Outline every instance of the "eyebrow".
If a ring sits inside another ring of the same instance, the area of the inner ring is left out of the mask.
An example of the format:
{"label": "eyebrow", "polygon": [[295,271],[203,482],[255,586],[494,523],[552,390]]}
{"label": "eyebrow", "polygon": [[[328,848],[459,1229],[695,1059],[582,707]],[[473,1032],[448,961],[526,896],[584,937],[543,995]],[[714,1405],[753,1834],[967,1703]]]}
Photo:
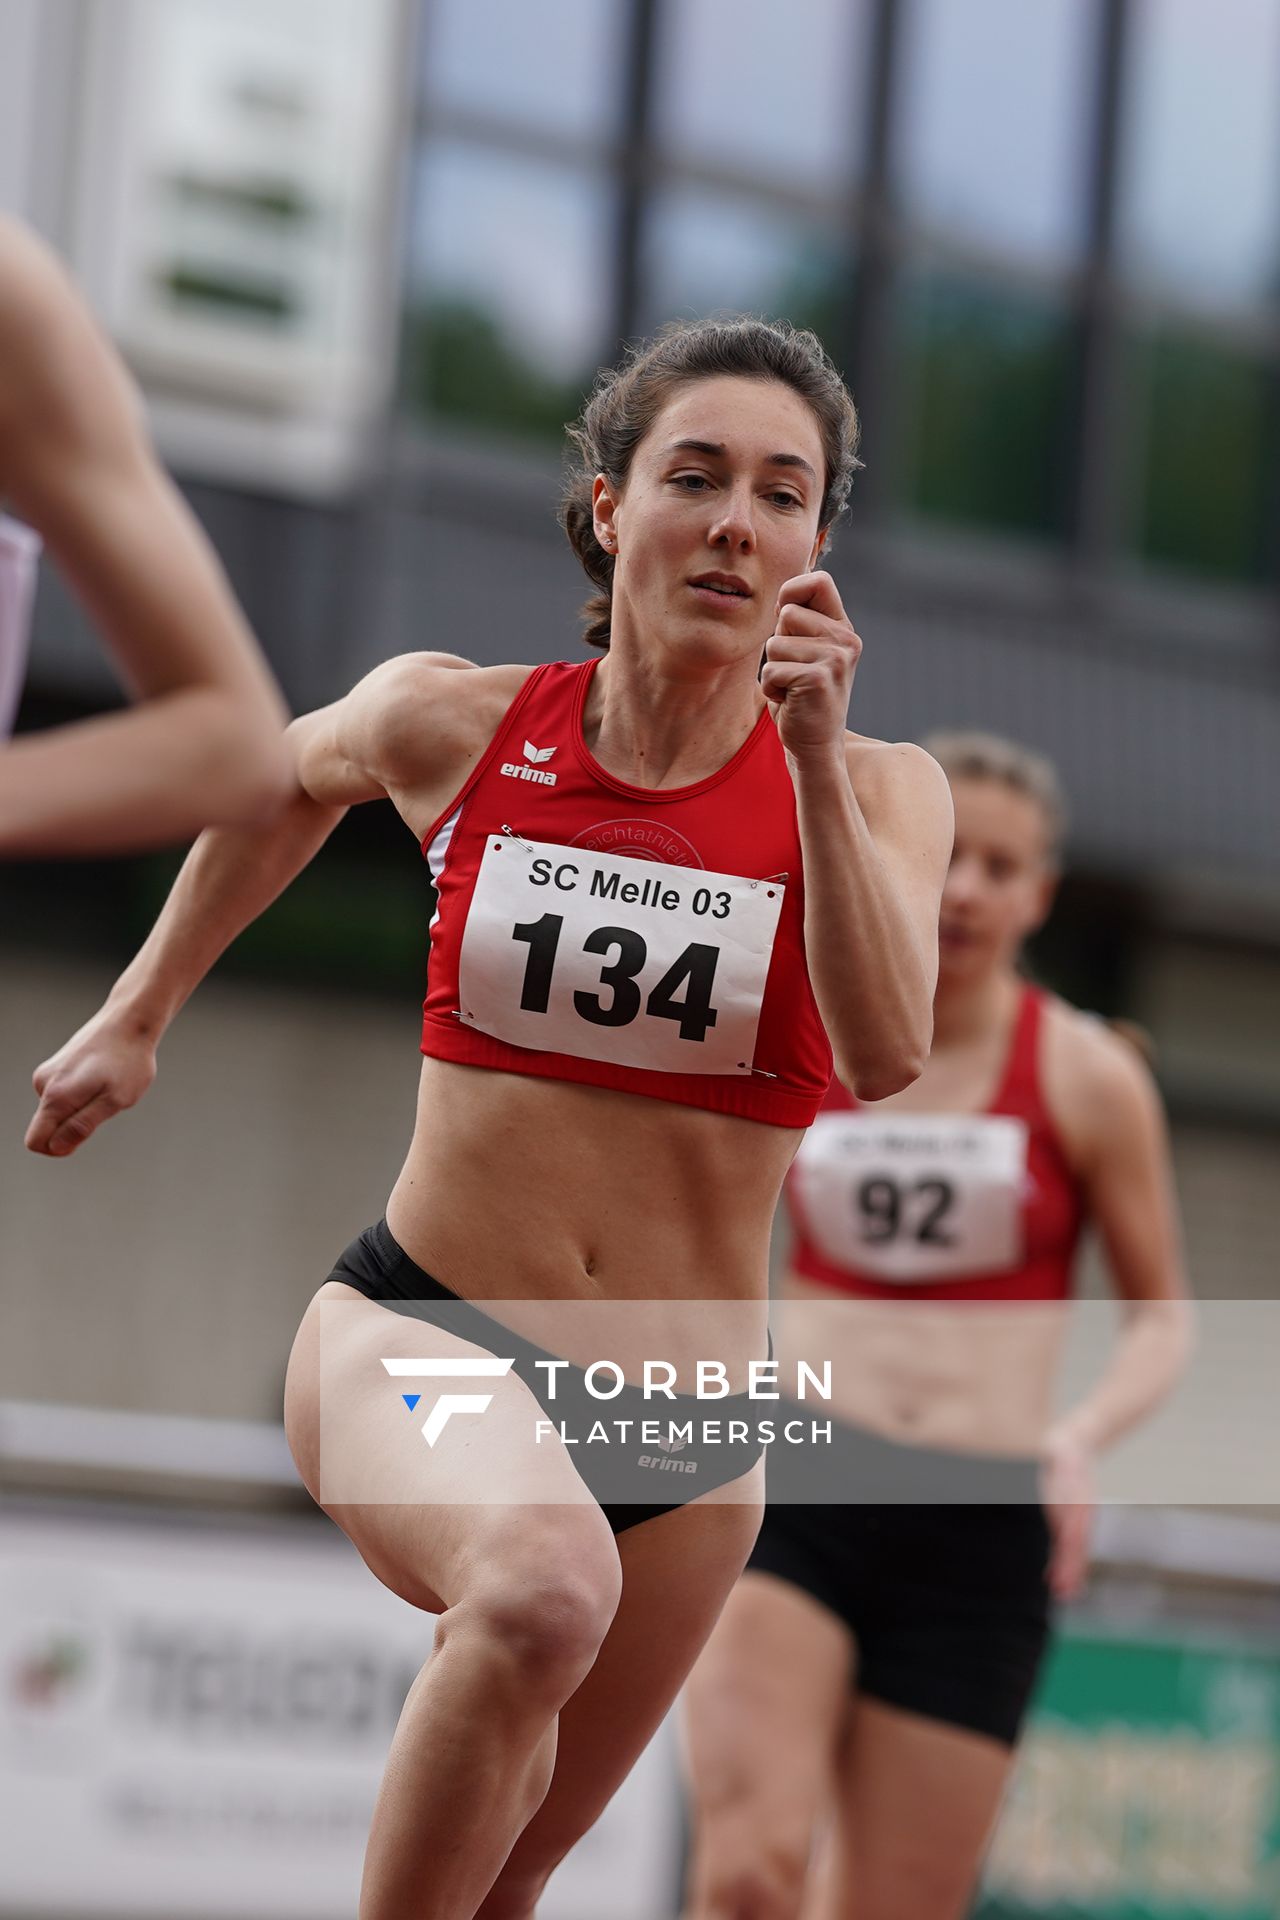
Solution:
{"label": "eyebrow", "polygon": [[[683,451],[696,452],[715,458],[724,458],[727,450],[723,443],[715,443],[694,438],[683,438],[670,445],[666,450],[668,455]],[[764,464],[800,470],[816,485],[818,477],[811,465],[798,454],[780,452],[768,455]]]}

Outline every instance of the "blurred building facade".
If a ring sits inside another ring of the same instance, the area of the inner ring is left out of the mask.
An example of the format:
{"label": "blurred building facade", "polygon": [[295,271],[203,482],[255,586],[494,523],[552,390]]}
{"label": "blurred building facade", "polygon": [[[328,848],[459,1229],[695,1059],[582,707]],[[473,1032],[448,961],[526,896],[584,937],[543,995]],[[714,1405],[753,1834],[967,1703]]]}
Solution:
{"label": "blurred building facade", "polygon": [[[508,0],[233,0],[6,0],[0,192],[66,254],[141,375],[161,444],[217,541],[296,708],[323,703],[388,654],[426,644],[488,659],[573,656],[581,579],[553,520],[562,432],[596,366],[665,318],[725,309],[782,313],[815,326],[849,376],[863,412],[865,466],[832,565],[866,643],[852,719],[868,732],[918,738],[938,724],[1004,730],[1053,754],[1073,798],[1072,879],[1039,958],[1047,977],[1086,1004],[1134,1016],[1153,1029],[1176,1114],[1216,1139],[1280,1125],[1280,853],[1274,828],[1280,791],[1280,147],[1280,0],[1040,0],[810,0],[803,17],[750,0],[560,0],[539,9]],[[30,712],[70,710],[107,692],[106,669],[52,578],[41,593]],[[332,953],[344,979],[378,972],[366,956],[417,934],[419,903],[392,884],[367,889],[363,940]],[[276,959],[307,961],[285,913]]]}
{"label": "blurred building facade", "polygon": [[[1076,811],[1061,983],[1088,1001],[1153,1024],[1171,1084],[1219,1117],[1280,1114],[1280,1063],[1258,1047],[1255,994],[1280,938],[1280,541],[1275,538],[1280,488],[1280,0],[1040,0],[810,0],[803,13],[735,0],[563,0],[538,8],[507,0],[279,0],[272,6],[182,0],[8,0],[2,194],[66,252],[141,374],[163,446],[216,538],[296,707],[329,700],[377,660],[414,645],[446,646],[479,658],[573,656],[580,579],[552,519],[562,432],[596,366],[664,318],[727,308],[779,313],[815,325],[850,378],[864,415],[864,470],[832,564],[866,644],[853,721],[868,731],[917,738],[936,725],[984,724],[1044,747],[1061,763]],[[61,700],[101,697],[105,673],[53,585],[43,594],[32,691]],[[1229,1030],[1242,993],[1252,1008],[1246,1035]]]}

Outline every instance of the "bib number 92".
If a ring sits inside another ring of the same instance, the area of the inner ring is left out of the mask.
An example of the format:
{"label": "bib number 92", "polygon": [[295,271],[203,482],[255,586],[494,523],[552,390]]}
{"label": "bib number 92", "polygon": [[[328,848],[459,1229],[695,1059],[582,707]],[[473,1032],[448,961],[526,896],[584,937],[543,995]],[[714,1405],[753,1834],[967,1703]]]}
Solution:
{"label": "bib number 92", "polygon": [[952,1182],[942,1177],[927,1177],[906,1183],[881,1173],[860,1180],[853,1191],[861,1238],[871,1246],[882,1246],[905,1237],[924,1247],[949,1248],[954,1244],[954,1236],[945,1223],[955,1203],[955,1189]]}
{"label": "bib number 92", "polygon": [[[641,1014],[676,1021],[680,1040],[702,1043],[719,1018],[711,999],[720,949],[697,942],[689,944],[644,997],[636,983],[649,958],[648,944],[641,933],[630,927],[607,925],[591,930],[582,942],[581,952],[604,957],[599,983],[609,995],[577,988],[571,998],[577,1015],[600,1028],[627,1027]],[[555,966],[564,926],[564,915],[545,912],[538,920],[514,926],[512,939],[529,945],[520,998],[522,1011],[545,1015],[549,1009]]]}

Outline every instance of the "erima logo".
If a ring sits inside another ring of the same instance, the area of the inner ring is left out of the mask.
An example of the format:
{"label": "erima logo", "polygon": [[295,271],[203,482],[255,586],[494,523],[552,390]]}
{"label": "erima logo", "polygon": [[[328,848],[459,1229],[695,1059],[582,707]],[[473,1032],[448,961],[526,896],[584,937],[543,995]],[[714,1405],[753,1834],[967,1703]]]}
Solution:
{"label": "erima logo", "polygon": [[[384,1358],[381,1362],[391,1376],[420,1379],[503,1378],[513,1365],[513,1359],[489,1358]],[[433,1448],[453,1413],[483,1413],[491,1403],[493,1395],[442,1393],[436,1401],[421,1430],[428,1445]],[[421,1395],[405,1393],[401,1396],[411,1412],[415,1409]]]}
{"label": "erima logo", "polygon": [[556,785],[557,776],[545,768],[545,763],[551,759],[557,750],[555,746],[539,748],[526,740],[523,749],[526,765],[510,762],[503,763],[499,770],[502,775],[548,786]]}

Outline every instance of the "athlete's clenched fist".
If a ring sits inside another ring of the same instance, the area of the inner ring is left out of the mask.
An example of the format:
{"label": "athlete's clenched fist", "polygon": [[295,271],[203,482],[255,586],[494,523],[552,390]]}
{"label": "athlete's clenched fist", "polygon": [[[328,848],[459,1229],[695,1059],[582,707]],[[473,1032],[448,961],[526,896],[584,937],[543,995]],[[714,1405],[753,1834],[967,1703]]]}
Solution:
{"label": "athlete's clenched fist", "polygon": [[853,678],[862,643],[847,617],[831,574],[818,570],[791,578],[779,591],[776,631],[766,644],[761,686],[766,698],[775,704],[779,737],[788,752],[801,758],[836,748],[842,751]]}
{"label": "athlete's clenched fist", "polygon": [[33,1073],[33,1086],[41,1101],[27,1131],[25,1142],[30,1151],[63,1158],[76,1150],[105,1120],[135,1104],[149,1088],[156,1074],[155,1043],[130,1022],[104,1007]]}

